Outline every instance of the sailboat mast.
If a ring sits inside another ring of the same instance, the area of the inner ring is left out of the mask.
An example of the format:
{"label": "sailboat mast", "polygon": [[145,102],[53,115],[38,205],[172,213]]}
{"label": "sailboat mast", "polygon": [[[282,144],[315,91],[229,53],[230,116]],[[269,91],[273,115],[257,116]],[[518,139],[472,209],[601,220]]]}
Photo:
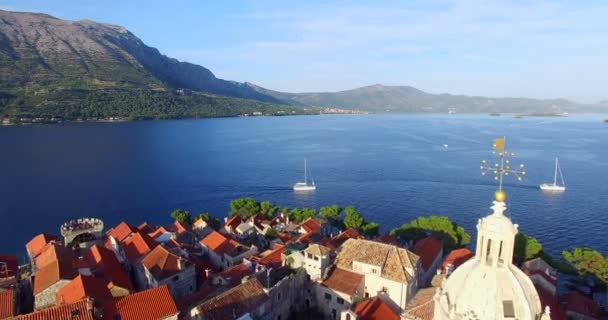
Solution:
{"label": "sailboat mast", "polygon": [[304,181],[306,185],[307,183],[307,165],[306,160],[305,158],[304,165],[305,172],[304,177],[305,177]]}
{"label": "sailboat mast", "polygon": [[556,185],[557,172],[558,168],[558,158],[554,159],[556,160],[555,165],[554,180],[553,186],[554,185]]}

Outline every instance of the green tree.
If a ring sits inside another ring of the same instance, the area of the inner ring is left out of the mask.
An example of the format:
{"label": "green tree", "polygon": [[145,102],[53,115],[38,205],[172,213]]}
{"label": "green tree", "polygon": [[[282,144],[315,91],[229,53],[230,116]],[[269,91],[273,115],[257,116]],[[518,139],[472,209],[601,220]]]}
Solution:
{"label": "green tree", "polygon": [[431,216],[429,217],[420,217],[407,224],[405,224],[398,228],[392,230],[391,234],[399,237],[404,240],[412,240],[416,241],[430,234],[436,238],[442,240],[444,247],[444,252],[447,252],[455,248],[462,247],[468,244],[472,238],[462,227],[455,223],[445,216]]}
{"label": "green tree", "polygon": [[275,214],[279,208],[268,201],[264,201],[260,203],[260,213],[265,217],[270,218],[274,217]]}
{"label": "green tree", "polygon": [[204,212],[206,213],[201,213],[192,221],[195,221],[199,219],[203,219],[205,221],[215,230],[219,230],[221,227],[221,223],[220,219],[212,217],[209,212]]}
{"label": "green tree", "polygon": [[364,225],[363,224],[362,230],[363,234],[370,238],[378,235],[379,233],[379,224],[374,222],[371,222]]}
{"label": "green tree", "polygon": [[273,240],[276,239],[278,235],[278,231],[274,229],[270,229],[265,233],[265,237],[269,240]]}
{"label": "green tree", "polygon": [[359,229],[364,223],[364,219],[361,215],[354,207],[350,206],[349,206],[345,208],[344,213],[345,211],[344,225],[346,228],[350,228]]}
{"label": "green tree", "polygon": [[524,262],[535,258],[540,256],[542,251],[542,245],[537,239],[528,236],[520,232],[516,235],[515,239],[514,258],[517,262]]}
{"label": "green tree", "polygon": [[171,217],[177,221],[178,221],[183,224],[191,224],[192,222],[192,218],[189,212],[181,209],[176,209],[171,213]]}
{"label": "green tree", "polygon": [[243,218],[248,218],[260,212],[261,208],[259,203],[250,197],[245,198],[233,199],[230,203],[231,212],[230,210],[230,216],[240,216]]}
{"label": "green tree", "polygon": [[290,211],[288,215],[291,221],[298,222],[298,223],[303,221],[309,218],[315,217],[316,215],[316,211],[315,209],[307,208],[298,209],[300,208],[295,208]]}
{"label": "green tree", "polygon": [[340,221],[340,215],[342,211],[341,207],[337,205],[332,205],[334,206],[324,206],[320,208],[319,213],[322,218],[329,219],[330,223],[335,224],[339,221]]}
{"label": "green tree", "polygon": [[589,275],[593,276],[605,284],[608,284],[608,259],[599,252],[590,248],[575,248],[571,251],[563,251],[562,256],[565,261],[581,276],[585,276]]}

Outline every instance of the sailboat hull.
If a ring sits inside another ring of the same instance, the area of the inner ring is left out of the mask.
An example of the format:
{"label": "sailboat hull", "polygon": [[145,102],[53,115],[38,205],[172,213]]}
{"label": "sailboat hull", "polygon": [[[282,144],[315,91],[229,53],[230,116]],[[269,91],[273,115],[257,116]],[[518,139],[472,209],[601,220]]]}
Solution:
{"label": "sailboat hull", "polygon": [[309,185],[305,183],[297,183],[293,186],[293,190],[296,191],[312,191],[316,190],[316,186],[314,185]]}
{"label": "sailboat hull", "polygon": [[540,189],[544,191],[559,192],[565,191],[565,186],[561,186],[556,184],[549,184],[545,183],[547,184],[542,184],[540,185]]}

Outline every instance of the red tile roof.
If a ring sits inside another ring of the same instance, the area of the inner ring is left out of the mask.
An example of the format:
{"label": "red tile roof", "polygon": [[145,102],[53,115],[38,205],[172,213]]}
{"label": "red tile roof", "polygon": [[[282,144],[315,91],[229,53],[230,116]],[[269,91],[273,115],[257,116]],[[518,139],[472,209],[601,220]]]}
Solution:
{"label": "red tile roof", "polygon": [[155,239],[162,235],[166,233],[171,233],[171,231],[167,230],[165,227],[161,226],[154,231],[148,234],[151,238]]}
{"label": "red tile roof", "polygon": [[475,255],[469,250],[465,248],[458,249],[452,250],[444,260],[441,266],[443,272],[448,265],[452,264],[454,269],[455,269],[462,264],[467,261]]}
{"label": "red tile roof", "polygon": [[389,234],[385,234],[375,239],[374,241],[386,244],[392,245],[399,246],[399,242],[397,238],[397,237],[394,236]]}
{"label": "red tile roof", "polygon": [[85,253],[86,259],[93,270],[92,270],[95,275],[104,279],[108,288],[117,287],[125,289],[132,292],[134,288],[128,275],[121,265],[113,251],[104,247],[94,245]]}
{"label": "red tile roof", "polygon": [[11,318],[15,313],[15,295],[13,290],[8,290],[4,291],[0,291],[0,319],[2,319]]}
{"label": "red tile roof", "polygon": [[54,307],[15,317],[14,320],[58,320],[95,320],[93,313],[92,303],[88,300],[82,300],[77,302]]}
{"label": "red tile roof", "polygon": [[137,227],[138,231],[141,232],[146,233],[150,233],[154,231],[155,229],[154,227],[150,225],[146,222],[143,223]]}
{"label": "red tile roof", "polygon": [[280,247],[275,247],[270,253],[263,257],[258,260],[258,263],[264,265],[268,267],[280,267],[282,264],[282,255],[285,251],[285,247],[283,246],[278,246]]}
{"label": "red tile roof", "polygon": [[61,260],[65,262],[73,263],[76,259],[76,258],[71,249],[67,248],[60,244],[51,242],[44,246],[39,254],[35,259],[35,263],[36,269],[42,268],[51,263],[56,261]]}
{"label": "red tile roof", "polygon": [[103,303],[109,302],[113,300],[113,298],[109,290],[102,280],[92,276],[79,275],[56,292],[56,305],[76,302],[86,298],[93,298],[96,302]]}
{"label": "red tile roof", "polygon": [[350,228],[344,231],[332,238],[324,238],[317,243],[328,247],[335,250],[336,249],[343,244],[346,240],[351,239],[361,239],[365,238],[361,235],[353,228]]}
{"label": "red tile roof", "polygon": [[206,221],[204,219],[200,218],[194,222],[193,225],[195,227],[204,227],[208,225]]}
{"label": "red tile roof", "polygon": [[199,305],[196,309],[199,313],[203,315],[203,319],[210,320],[214,320],[235,319],[249,312],[250,313],[262,305],[267,301],[268,297],[261,284],[257,279],[252,279],[221,294]]}
{"label": "red tile roof", "polygon": [[189,225],[180,223],[179,221],[175,221],[172,225],[168,226],[167,229],[179,235],[186,232],[192,232],[192,227]]}
{"label": "red tile roof", "polygon": [[228,219],[224,225],[224,227],[228,228],[229,227],[233,229],[234,231],[242,222],[242,218],[239,216],[234,216],[229,219]]}
{"label": "red tile roof", "polygon": [[245,276],[251,275],[254,271],[253,266],[244,262],[243,263],[233,266],[218,274],[216,276],[221,277],[227,282],[226,284],[230,286],[234,286],[240,284],[242,280]]}
{"label": "red tile roof", "polygon": [[362,283],[364,276],[359,274],[335,267],[330,273],[326,280],[322,281],[322,285],[328,288],[353,296]]}
{"label": "red tile roof", "polygon": [[525,271],[525,272],[528,276],[537,275],[541,277],[554,286],[558,285],[557,284],[557,279],[550,276],[544,272],[540,270],[535,270],[533,271]]}
{"label": "red tile roof", "polygon": [[106,234],[109,236],[111,236],[120,242],[124,241],[127,237],[133,233],[138,232],[137,228],[128,224],[124,222],[122,222],[115,227],[107,231]]}
{"label": "red tile roof", "polygon": [[228,238],[221,234],[215,231],[213,231],[203,239],[199,242],[203,245],[218,254],[223,254],[231,252],[237,248],[240,244],[236,241],[230,238]]}
{"label": "red tile roof", "polygon": [[399,320],[400,318],[398,314],[394,311],[378,297],[374,297],[360,302],[353,310],[357,315],[359,320]]}
{"label": "red tile roof", "polygon": [[40,293],[54,284],[61,280],[70,280],[77,276],[78,272],[73,268],[72,261],[67,262],[55,261],[38,270],[35,275],[34,280],[34,284],[33,291],[35,295]]}
{"label": "red tile roof", "polygon": [[123,242],[123,249],[127,258],[131,264],[136,262],[153,249],[159,244],[146,234],[137,232]]}
{"label": "red tile roof", "polygon": [[318,233],[321,229],[321,224],[313,218],[310,218],[301,223],[301,227],[307,232],[305,233]]}
{"label": "red tile roof", "polygon": [[418,241],[415,245],[412,251],[419,256],[421,260],[421,264],[424,270],[429,270],[436,258],[441,254],[442,246],[441,242],[432,237],[428,237]]}
{"label": "red tile roof", "polygon": [[26,248],[28,252],[31,256],[36,257],[42,250],[46,244],[52,241],[58,241],[59,239],[57,236],[43,233],[36,236],[26,244]]}
{"label": "red tile roof", "polygon": [[601,316],[601,310],[599,306],[595,301],[584,296],[576,291],[571,291],[559,298],[563,305],[566,311],[573,312],[584,315],[591,318],[600,320]]}
{"label": "red tile roof", "polygon": [[15,256],[0,256],[0,279],[4,278],[8,278],[16,276],[18,272],[18,268],[17,257]]}
{"label": "red tile roof", "polygon": [[535,285],[536,290],[538,293],[543,309],[547,306],[550,308],[550,316],[552,320],[567,320],[567,317],[565,311],[561,305],[560,306],[556,298],[556,297],[542,287]]}
{"label": "red tile roof", "polygon": [[[170,252],[162,246],[156,246],[142,261],[142,265],[154,276],[156,280],[161,280],[172,276],[183,271],[180,267],[180,257]],[[182,260],[185,270],[186,261]]]}
{"label": "red tile roof", "polygon": [[171,316],[177,315],[179,312],[175,303],[167,287],[164,285],[159,287],[146,290],[131,294],[116,300],[115,307],[117,315],[116,319],[125,320],[141,320],[164,319]]}
{"label": "red tile roof", "polygon": [[427,288],[420,289],[406,306],[405,309],[405,314],[416,319],[425,320],[433,320],[434,314],[434,296],[438,287],[431,287]]}

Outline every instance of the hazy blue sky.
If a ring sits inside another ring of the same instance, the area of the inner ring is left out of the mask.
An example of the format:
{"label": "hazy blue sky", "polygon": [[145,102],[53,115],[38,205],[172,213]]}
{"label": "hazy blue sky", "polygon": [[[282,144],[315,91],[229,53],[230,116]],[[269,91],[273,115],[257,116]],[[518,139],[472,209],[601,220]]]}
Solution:
{"label": "hazy blue sky", "polygon": [[411,85],[433,93],[443,92],[493,96],[521,96],[543,98],[562,97],[589,102],[608,98],[608,1],[381,1],[337,1],[330,5],[323,1],[301,1],[297,4],[285,4],[292,1],[148,1],[23,0],[0,1],[0,9],[44,12],[62,18],[76,20],[85,18],[125,26],[149,45],[172,57],[203,65],[222,78],[255,83],[268,88],[292,92],[340,90],[377,83],[392,85]]}

